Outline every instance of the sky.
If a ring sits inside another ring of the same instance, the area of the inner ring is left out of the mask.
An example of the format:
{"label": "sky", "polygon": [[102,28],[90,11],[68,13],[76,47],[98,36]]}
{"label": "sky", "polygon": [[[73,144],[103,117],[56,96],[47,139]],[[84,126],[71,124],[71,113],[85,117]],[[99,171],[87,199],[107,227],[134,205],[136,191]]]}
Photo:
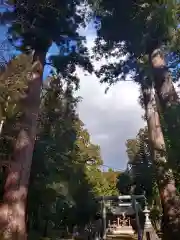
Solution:
{"label": "sky", "polygon": [[[91,139],[94,144],[100,145],[101,149],[101,153],[104,164],[115,170],[124,170],[126,167],[128,159],[127,157],[125,143],[127,139],[135,137],[139,129],[145,125],[142,119],[143,111],[138,103],[139,89],[135,83],[129,81],[127,82],[120,82],[111,88],[106,95],[105,90],[106,86],[99,83],[99,81],[95,75],[85,75],[81,69],[77,69],[77,72],[80,77],[80,89],[76,94],[82,97],[82,100],[78,106],[78,110],[80,117],[91,136]],[[81,29],[80,31],[82,35],[86,35],[87,39],[87,45],[90,50],[92,47],[95,36],[95,32],[92,26],[90,26],[85,29]],[[6,30],[0,26],[0,43],[5,37]],[[52,45],[49,54],[56,53],[56,47]],[[49,70],[46,66],[45,74],[46,76]],[[102,63],[100,62],[94,64],[99,65]]]}
{"label": "sky", "polygon": [[[92,142],[101,146],[101,154],[104,161],[104,164],[113,168],[121,170],[125,169],[128,161],[125,144],[127,139],[135,137],[141,127],[144,127],[145,123],[142,119],[143,110],[138,103],[139,91],[138,85],[130,81],[124,82],[120,82],[114,86],[105,94],[105,90],[106,86],[99,83],[99,81],[95,75],[91,75],[85,76],[82,70],[77,70],[81,80],[79,95],[83,98],[78,107],[79,114],[81,119],[85,124],[91,136]],[[90,27],[80,31],[82,35],[86,35],[87,39],[87,44],[89,48],[92,48],[95,36],[95,32],[92,27]],[[101,63],[94,63],[97,65]]]}

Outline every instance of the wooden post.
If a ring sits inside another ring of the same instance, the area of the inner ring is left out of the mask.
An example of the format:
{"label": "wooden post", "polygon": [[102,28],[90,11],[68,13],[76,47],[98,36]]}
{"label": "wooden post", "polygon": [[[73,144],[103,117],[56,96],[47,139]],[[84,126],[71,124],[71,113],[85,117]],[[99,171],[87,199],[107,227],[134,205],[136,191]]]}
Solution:
{"label": "wooden post", "polygon": [[103,240],[107,239],[106,238],[106,210],[105,201],[103,197],[102,204],[102,211],[103,225]]}
{"label": "wooden post", "polygon": [[142,240],[142,233],[139,219],[139,215],[138,212],[136,199],[133,197],[132,198],[132,203],[134,207],[136,219],[137,228],[138,232],[138,240]]}

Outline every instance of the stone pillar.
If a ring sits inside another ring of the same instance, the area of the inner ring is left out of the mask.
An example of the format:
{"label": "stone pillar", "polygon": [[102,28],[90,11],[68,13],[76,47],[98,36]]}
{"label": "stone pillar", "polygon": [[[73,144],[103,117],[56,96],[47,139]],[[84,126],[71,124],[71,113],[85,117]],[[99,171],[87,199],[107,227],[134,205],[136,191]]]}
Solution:
{"label": "stone pillar", "polygon": [[117,217],[117,224],[118,228],[120,224],[120,219],[121,218]]}

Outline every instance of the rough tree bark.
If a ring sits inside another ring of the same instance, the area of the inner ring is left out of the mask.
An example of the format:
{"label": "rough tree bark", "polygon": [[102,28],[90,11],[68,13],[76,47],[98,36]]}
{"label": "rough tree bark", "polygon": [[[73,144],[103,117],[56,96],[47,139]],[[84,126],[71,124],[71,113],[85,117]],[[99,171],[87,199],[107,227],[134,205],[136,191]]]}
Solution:
{"label": "rough tree bark", "polygon": [[160,101],[161,107],[163,112],[166,112],[169,107],[175,106],[179,104],[179,98],[175,89],[174,84],[173,86],[172,76],[166,64],[165,59],[165,58],[161,49],[155,49],[150,55],[149,57],[152,68],[154,80],[154,85]]}
{"label": "rough tree bark", "polygon": [[179,132],[180,134],[180,104],[178,95],[173,84],[172,77],[172,76],[166,64],[165,59],[163,53],[160,49],[156,49],[149,55],[150,63],[152,67],[152,69],[154,85],[158,99],[158,108],[159,112],[163,118],[163,122],[165,123],[168,136],[169,139],[171,143],[171,148],[167,150],[171,156],[171,163],[173,167],[177,167],[177,162],[179,157],[180,157],[178,153],[177,154],[177,150],[179,147],[179,142],[176,137]]}
{"label": "rough tree bark", "polygon": [[164,138],[161,127],[159,115],[157,111],[154,93],[152,88],[147,86],[142,86],[142,90],[145,108],[148,128],[149,135],[151,144],[151,148],[153,159],[153,163],[155,168],[158,186],[160,194],[161,202],[163,210],[163,239],[169,240],[172,239],[179,239],[180,233],[180,208],[179,210],[180,202],[180,198],[178,193],[176,189],[174,177],[172,171],[169,167],[167,160],[167,155],[166,151]]}
{"label": "rough tree bark", "polygon": [[12,158],[11,163],[8,169],[7,177],[4,189],[3,203],[0,206],[0,239],[23,240],[27,239],[26,226],[26,204],[28,191],[28,187],[33,151],[36,133],[36,124],[39,110],[40,100],[40,94],[41,90],[43,69],[44,67],[45,55],[42,53],[35,53],[33,57],[32,66],[32,70],[28,84],[28,89],[26,97],[21,101],[22,107],[22,117],[19,123],[19,128],[16,141],[14,147],[14,152]]}

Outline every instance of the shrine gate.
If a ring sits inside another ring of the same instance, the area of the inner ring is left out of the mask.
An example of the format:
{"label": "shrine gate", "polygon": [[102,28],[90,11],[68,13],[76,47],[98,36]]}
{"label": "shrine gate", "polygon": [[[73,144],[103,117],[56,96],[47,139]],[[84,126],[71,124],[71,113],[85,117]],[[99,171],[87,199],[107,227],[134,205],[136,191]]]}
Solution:
{"label": "shrine gate", "polygon": [[[156,234],[153,232],[153,228],[150,221],[149,216],[149,211],[146,203],[146,199],[144,195],[123,195],[121,196],[106,196],[98,197],[97,200],[101,202],[101,212],[103,223],[103,239],[109,239],[115,236],[120,236],[125,235],[134,236],[136,229],[138,240],[151,240],[158,239]],[[140,216],[143,216],[145,224],[143,230],[140,222]]]}

